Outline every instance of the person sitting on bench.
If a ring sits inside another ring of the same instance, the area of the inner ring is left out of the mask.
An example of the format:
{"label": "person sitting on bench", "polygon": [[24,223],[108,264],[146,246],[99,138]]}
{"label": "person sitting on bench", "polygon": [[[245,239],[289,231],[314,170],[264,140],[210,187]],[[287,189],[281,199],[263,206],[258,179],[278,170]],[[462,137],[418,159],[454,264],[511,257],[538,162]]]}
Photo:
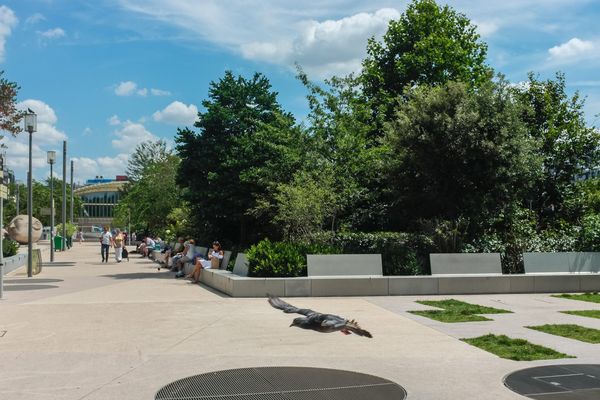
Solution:
{"label": "person sitting on bench", "polygon": [[202,269],[219,269],[220,263],[224,256],[224,253],[220,244],[218,241],[212,242],[212,248],[208,255],[208,260],[206,260],[201,257],[197,257],[194,269],[192,273],[186,276],[187,279],[191,278],[194,283],[199,283],[199,280]]}

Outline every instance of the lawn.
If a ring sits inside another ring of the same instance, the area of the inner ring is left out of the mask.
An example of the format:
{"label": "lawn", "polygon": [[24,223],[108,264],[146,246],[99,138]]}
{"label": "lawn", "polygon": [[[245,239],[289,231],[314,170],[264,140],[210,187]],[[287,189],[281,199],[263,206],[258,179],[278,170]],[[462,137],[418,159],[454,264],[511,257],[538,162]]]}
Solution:
{"label": "lawn", "polygon": [[576,294],[567,294],[553,295],[553,297],[560,298],[564,298],[573,300],[577,300],[598,303],[600,303],[600,295],[597,291],[592,293]]}
{"label": "lawn", "polygon": [[562,313],[580,316],[592,318],[600,318],[600,310],[583,310],[581,311],[563,311]]}
{"label": "lawn", "polygon": [[523,339],[513,339],[503,335],[497,335],[490,334],[479,337],[466,339],[460,339],[463,341],[477,347],[494,354],[502,358],[518,361],[524,361],[545,360],[567,358],[574,358],[574,357],[561,353],[549,348],[533,344]]}
{"label": "lawn", "polygon": [[558,336],[595,344],[600,342],[600,330],[572,324],[560,324],[554,325],[546,324],[548,325],[536,326],[527,326],[527,328]]}
{"label": "lawn", "polygon": [[417,303],[443,309],[441,310],[431,310],[409,311],[410,313],[448,323],[484,321],[492,320],[479,314],[487,314],[510,313],[510,311],[477,305],[463,302],[453,299],[448,299],[439,301],[417,301]]}

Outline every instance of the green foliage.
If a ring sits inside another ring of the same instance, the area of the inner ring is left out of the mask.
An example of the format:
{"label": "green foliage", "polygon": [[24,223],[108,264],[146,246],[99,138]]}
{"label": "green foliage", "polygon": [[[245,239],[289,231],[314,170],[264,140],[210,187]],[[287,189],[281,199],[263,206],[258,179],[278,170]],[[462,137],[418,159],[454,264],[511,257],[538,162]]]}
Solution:
{"label": "green foliage", "polygon": [[267,78],[258,73],[249,79],[235,76],[228,70],[223,78],[210,84],[209,99],[202,101],[206,111],[200,114],[195,126],[199,131],[194,133],[191,129],[179,130],[176,140],[178,153],[182,160],[176,181],[185,189],[185,198],[190,204],[195,228],[199,238],[223,237],[241,244],[254,241],[268,233],[272,226],[268,214],[256,213],[258,201],[270,203],[270,195],[279,183],[289,182],[294,172],[300,168],[305,152],[302,145],[308,140],[302,129],[296,125],[292,116],[282,110]]}
{"label": "green foliage", "polygon": [[10,257],[16,255],[18,252],[19,247],[19,243],[13,240],[5,238],[3,241],[2,245],[3,257]]}
{"label": "green foliage", "polygon": [[[532,153],[535,144],[527,137],[525,128],[519,119],[519,106],[511,98],[505,81],[496,83],[488,82],[475,92],[469,91],[464,83],[450,82],[434,88],[423,86],[410,91],[407,101],[399,105],[395,119],[390,123],[386,139],[391,149],[389,164],[389,185],[394,189],[394,206],[391,217],[395,221],[394,229],[407,225],[413,228],[423,221],[433,219],[455,221],[461,218],[467,218],[474,222],[500,212],[520,199],[520,195],[535,179],[539,163]],[[479,223],[471,223],[471,227],[477,228]]]}
{"label": "green foliage", "polygon": [[158,140],[151,142],[143,142],[137,145],[134,151],[130,156],[128,160],[126,172],[128,179],[132,182],[136,182],[141,179],[144,174],[144,170],[148,167],[156,163],[167,161],[171,153],[167,148],[166,140]]}
{"label": "green foliage", "polygon": [[[8,81],[3,77],[4,71],[0,71],[0,131],[6,131],[12,134],[13,136],[21,132],[21,127],[19,123],[23,117],[24,113],[17,110],[16,106],[18,89],[20,89],[16,83]],[[1,135],[0,140],[3,138]]]}
{"label": "green foliage", "polygon": [[427,274],[429,270],[429,262],[428,255],[431,248],[431,241],[426,237],[421,235],[393,232],[376,232],[372,233],[354,232],[340,232],[334,233],[326,232],[315,236],[311,239],[313,243],[332,246],[345,254],[382,254],[383,275],[408,275]]}
{"label": "green foliage", "polygon": [[490,321],[490,319],[477,314],[487,314],[510,313],[510,311],[488,307],[467,303],[452,299],[436,301],[417,301],[417,303],[434,307],[442,308],[444,310],[431,310],[409,311],[413,314],[418,315],[437,320],[441,322],[450,323],[463,322],[486,321]]}
{"label": "green foliage", "polygon": [[533,344],[523,339],[513,339],[503,335],[497,335],[489,334],[475,338],[461,339],[465,342],[494,354],[502,358],[518,361],[526,361],[543,360],[567,358],[575,358],[573,357],[542,346]]}
{"label": "green foliage", "polygon": [[583,310],[579,311],[562,311],[562,313],[579,316],[591,318],[595,318],[600,319],[600,310]]}
{"label": "green foliage", "polygon": [[570,324],[545,324],[547,325],[535,326],[525,326],[527,328],[546,333],[559,336],[594,344],[600,343],[600,330],[596,329],[583,327],[578,325]]}
{"label": "green foliage", "polygon": [[130,223],[134,231],[150,231],[156,233],[162,233],[169,225],[168,217],[181,203],[181,192],[175,183],[175,179],[179,161],[177,156],[168,153],[163,160],[151,162],[144,167],[142,174],[137,181],[133,182],[127,187],[115,209],[115,218],[114,225],[119,226],[126,226]]}
{"label": "green foliage", "polygon": [[572,97],[566,93],[566,81],[563,74],[557,73],[556,78],[542,81],[531,72],[527,84],[515,89],[516,98],[524,105],[520,118],[527,126],[529,135],[539,143],[538,153],[543,162],[543,177],[536,184],[527,198],[532,200],[533,209],[537,211],[540,221],[545,225],[554,225],[564,219],[573,222],[581,215],[581,207],[567,207],[568,200],[577,195],[581,186],[574,182],[574,177],[586,169],[596,167],[600,159],[600,150],[597,144],[600,140],[600,132],[594,128],[587,126],[584,115],[585,102],[577,91]]}
{"label": "green foliage", "polygon": [[[75,224],[67,221],[66,226],[66,233],[67,237],[71,237],[77,232],[78,228],[79,227]],[[62,228],[62,223],[60,223],[55,227],[57,234],[57,235],[62,236],[62,232],[63,226]]]}
{"label": "green foliage", "polygon": [[307,275],[307,267],[306,254],[330,254],[336,252],[334,248],[322,245],[285,242],[271,242],[267,238],[254,245],[246,252],[250,277],[298,277]]}
{"label": "green foliage", "polygon": [[567,294],[553,295],[553,297],[563,298],[567,299],[583,301],[596,303],[600,303],[600,294],[597,292],[591,292],[593,293],[573,294]]}
{"label": "green foliage", "polygon": [[437,85],[452,81],[459,81],[467,83],[471,86],[477,86],[486,81],[491,73],[489,67],[485,65],[487,45],[481,41],[476,28],[465,15],[458,13],[448,6],[440,6],[433,0],[413,0],[399,19],[391,21],[381,43],[374,38],[369,40],[367,48],[367,57],[363,62],[362,79],[367,97],[371,100],[375,113],[383,113],[382,118],[386,120],[391,117],[396,98],[404,93],[405,89],[421,85]]}

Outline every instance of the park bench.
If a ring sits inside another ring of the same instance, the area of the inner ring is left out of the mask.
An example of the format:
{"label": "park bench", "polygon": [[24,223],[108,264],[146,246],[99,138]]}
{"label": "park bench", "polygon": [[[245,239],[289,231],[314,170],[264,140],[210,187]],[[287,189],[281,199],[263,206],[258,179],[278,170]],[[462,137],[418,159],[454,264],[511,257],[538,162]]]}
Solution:
{"label": "park bench", "polygon": [[248,267],[247,258],[245,253],[238,253],[236,257],[236,258],[233,270],[233,274],[239,276],[247,277],[248,275]]}
{"label": "park bench", "polygon": [[529,252],[523,254],[525,274],[555,274],[600,273],[600,253],[596,252]]}
{"label": "park bench", "polygon": [[439,253],[430,255],[431,275],[502,275],[501,257],[499,253]]}
{"label": "park bench", "polygon": [[335,254],[331,255],[307,255],[307,269],[309,277],[314,276],[383,276],[383,271],[381,254]]}

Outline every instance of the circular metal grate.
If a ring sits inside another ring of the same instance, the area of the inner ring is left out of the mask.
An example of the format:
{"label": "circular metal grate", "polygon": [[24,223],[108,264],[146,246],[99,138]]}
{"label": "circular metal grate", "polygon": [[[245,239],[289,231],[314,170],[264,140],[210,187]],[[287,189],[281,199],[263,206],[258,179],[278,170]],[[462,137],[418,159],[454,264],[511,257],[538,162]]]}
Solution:
{"label": "circular metal grate", "polygon": [[567,365],[558,365],[535,367],[517,371],[507,376],[504,380],[505,385],[514,392],[533,399],[542,400],[595,400],[600,399],[600,365],[596,364],[571,364]]}
{"label": "circular metal grate", "polygon": [[188,377],[168,384],[157,392],[154,400],[217,400],[364,400],[402,400],[406,398],[406,391],[400,385],[379,377],[347,371],[316,368],[290,367],[264,367],[227,370]]}

